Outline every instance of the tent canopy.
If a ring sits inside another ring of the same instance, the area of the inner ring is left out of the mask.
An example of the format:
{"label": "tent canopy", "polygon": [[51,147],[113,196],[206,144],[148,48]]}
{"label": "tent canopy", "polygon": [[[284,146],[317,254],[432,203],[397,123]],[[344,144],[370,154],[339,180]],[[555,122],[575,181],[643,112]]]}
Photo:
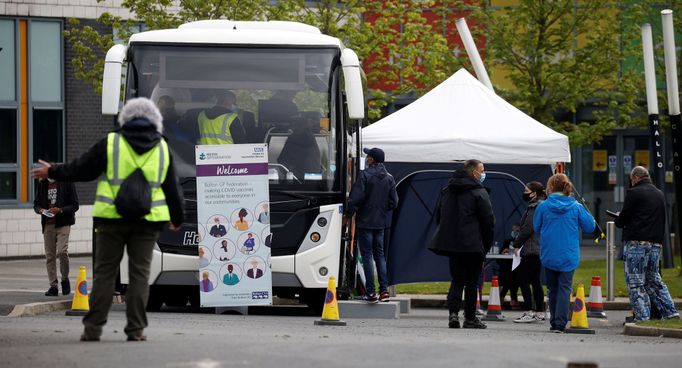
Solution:
{"label": "tent canopy", "polygon": [[460,70],[423,96],[407,106],[362,130],[362,147],[379,147],[383,149],[389,162],[443,162],[462,161],[474,158],[486,163],[509,164],[552,164],[558,162],[570,162],[570,150],[567,136],[557,133],[519,110],[491,91],[464,69]]}

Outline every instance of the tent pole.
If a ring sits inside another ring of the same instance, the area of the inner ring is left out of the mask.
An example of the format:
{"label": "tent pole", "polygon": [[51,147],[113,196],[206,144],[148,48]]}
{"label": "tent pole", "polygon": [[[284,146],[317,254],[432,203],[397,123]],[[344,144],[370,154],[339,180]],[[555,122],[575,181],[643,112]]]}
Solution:
{"label": "tent pole", "polygon": [[494,93],[495,92],[479,53],[473,38],[466,22],[465,18],[459,18],[456,22],[456,26],[468,55],[476,73],[478,79]]}

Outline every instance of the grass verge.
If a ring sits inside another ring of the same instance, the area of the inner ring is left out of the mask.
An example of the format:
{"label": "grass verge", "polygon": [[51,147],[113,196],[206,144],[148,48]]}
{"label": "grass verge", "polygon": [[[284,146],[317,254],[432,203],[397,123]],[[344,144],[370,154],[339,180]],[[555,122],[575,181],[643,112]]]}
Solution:
{"label": "grass verge", "polygon": [[[607,293],[606,286],[606,263],[602,260],[590,260],[581,262],[574,275],[573,282],[573,291],[575,292],[578,284],[584,284],[586,296],[589,295],[592,276],[600,276],[602,284],[602,294],[605,299]],[[429,283],[420,283],[397,285],[397,292],[404,294],[447,294],[449,287],[449,282],[433,282]],[[663,278],[673,298],[682,298],[682,275],[680,271],[680,266],[672,269],[662,269]],[[616,261],[615,265],[615,283],[614,288],[616,297],[628,297],[628,292],[625,284],[624,271],[624,263],[621,261]],[[490,284],[488,281],[484,286],[483,294],[485,295],[489,293]]]}
{"label": "grass verge", "polygon": [[682,320],[677,319],[673,320],[654,320],[637,322],[636,325],[639,326],[649,327],[664,328],[678,329],[682,329]]}

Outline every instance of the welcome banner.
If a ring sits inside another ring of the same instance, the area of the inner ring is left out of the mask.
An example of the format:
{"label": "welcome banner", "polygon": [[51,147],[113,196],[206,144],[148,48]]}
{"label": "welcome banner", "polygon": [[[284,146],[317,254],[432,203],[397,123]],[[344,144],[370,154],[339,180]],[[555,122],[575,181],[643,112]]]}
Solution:
{"label": "welcome banner", "polygon": [[271,239],[270,226],[267,148],[265,144],[234,144],[230,145],[196,145],[197,224],[199,236],[199,279],[201,303],[202,307],[268,305],[272,304],[272,284],[270,252],[269,244]]}

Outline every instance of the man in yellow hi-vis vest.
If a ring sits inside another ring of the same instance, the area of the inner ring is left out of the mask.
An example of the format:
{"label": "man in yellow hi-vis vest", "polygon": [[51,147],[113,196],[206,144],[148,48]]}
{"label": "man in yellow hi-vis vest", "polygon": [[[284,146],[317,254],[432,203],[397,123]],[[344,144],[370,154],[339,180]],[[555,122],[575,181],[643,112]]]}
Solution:
{"label": "man in yellow hi-vis vest", "polygon": [[246,131],[238,115],[237,111],[233,111],[235,98],[233,93],[230,91],[217,90],[214,94],[216,98],[216,104],[211,108],[200,112],[197,118],[199,133],[199,139],[198,144],[222,144],[247,143],[247,136]]}
{"label": "man in yellow hi-vis vest", "polygon": [[[147,327],[146,306],[149,291],[148,282],[153,251],[160,232],[169,221],[171,231],[179,228],[183,221],[183,198],[178,186],[168,145],[161,135],[163,129],[162,116],[154,103],[145,98],[136,98],[127,102],[118,117],[121,128],[110,133],[80,157],[67,164],[53,165],[40,160],[42,167],[32,170],[32,176],[41,179],[48,178],[68,182],[93,180],[99,177],[93,211],[95,231],[95,243],[94,282],[90,302],[90,310],[83,320],[85,328],[80,340],[87,341],[99,341],[111,304],[118,269],[125,249],[129,258],[129,283],[126,294],[127,324],[124,330],[129,341],[142,341],[147,339],[142,330]],[[124,193],[130,198],[143,197],[149,207],[140,205],[131,212],[120,204]],[[132,218],[126,213],[142,213],[138,218]],[[151,198],[145,199],[148,191]]]}

